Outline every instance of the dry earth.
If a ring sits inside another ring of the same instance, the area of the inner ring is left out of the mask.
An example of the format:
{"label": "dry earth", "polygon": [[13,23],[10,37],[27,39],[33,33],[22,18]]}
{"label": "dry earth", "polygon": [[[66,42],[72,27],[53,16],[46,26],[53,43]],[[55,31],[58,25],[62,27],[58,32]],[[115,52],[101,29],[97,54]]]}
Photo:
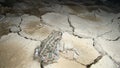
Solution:
{"label": "dry earth", "polygon": [[[28,14],[18,15],[14,14],[0,15],[0,68],[41,68],[39,62],[35,60],[33,60],[33,56],[34,50],[36,47],[40,45],[41,41],[48,37],[50,33],[54,30],[60,31],[63,33],[60,48],[61,49],[60,56],[59,60],[55,63],[45,66],[45,68],[120,68],[120,14],[118,13],[116,14],[104,11],[100,9],[95,10],[91,12],[82,6],[81,7],[64,5],[61,8],[61,5],[53,5],[55,6],[41,8],[38,10],[43,10],[48,11],[47,13],[42,15],[41,17],[36,17],[38,16]],[[55,9],[53,11],[52,7],[53,8]]]}

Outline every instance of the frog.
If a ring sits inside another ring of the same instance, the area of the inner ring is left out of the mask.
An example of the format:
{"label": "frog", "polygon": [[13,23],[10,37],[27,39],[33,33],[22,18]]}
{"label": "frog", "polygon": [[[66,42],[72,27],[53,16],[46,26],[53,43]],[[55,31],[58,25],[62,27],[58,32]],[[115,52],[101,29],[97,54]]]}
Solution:
{"label": "frog", "polygon": [[41,64],[41,68],[43,68],[45,64],[46,65],[51,64],[57,62],[57,61],[59,58],[59,52],[60,42],[62,38],[62,32],[58,31],[53,31],[47,38],[42,41],[41,42],[40,46],[36,47],[35,50],[34,54],[34,58],[37,58]]}

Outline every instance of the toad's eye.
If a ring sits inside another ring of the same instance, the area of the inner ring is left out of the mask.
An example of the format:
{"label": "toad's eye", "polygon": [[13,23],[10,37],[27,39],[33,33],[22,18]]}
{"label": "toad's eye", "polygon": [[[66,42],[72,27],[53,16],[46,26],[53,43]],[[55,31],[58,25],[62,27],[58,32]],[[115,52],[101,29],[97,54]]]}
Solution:
{"label": "toad's eye", "polygon": [[35,49],[36,52],[40,51],[38,50],[40,49]]}

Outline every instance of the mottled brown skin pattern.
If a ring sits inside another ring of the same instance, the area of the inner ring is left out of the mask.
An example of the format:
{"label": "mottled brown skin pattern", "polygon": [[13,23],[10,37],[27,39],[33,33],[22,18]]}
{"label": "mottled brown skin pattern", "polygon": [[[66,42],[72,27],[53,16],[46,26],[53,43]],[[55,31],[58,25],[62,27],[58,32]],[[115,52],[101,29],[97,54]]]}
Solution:
{"label": "mottled brown skin pattern", "polygon": [[[50,64],[55,62],[54,61],[58,60],[54,57],[58,57],[60,55],[55,53],[58,53],[59,51],[57,48],[60,41],[62,37],[62,33],[58,31],[54,31],[48,36],[49,37],[42,41],[42,42],[40,46],[41,47],[38,47],[36,48],[34,53],[35,59],[37,58],[41,64],[41,66],[40,64],[41,68],[44,68],[44,65]],[[53,57],[53,55],[54,55],[54,56]],[[51,57],[50,58],[50,56],[51,56]]]}

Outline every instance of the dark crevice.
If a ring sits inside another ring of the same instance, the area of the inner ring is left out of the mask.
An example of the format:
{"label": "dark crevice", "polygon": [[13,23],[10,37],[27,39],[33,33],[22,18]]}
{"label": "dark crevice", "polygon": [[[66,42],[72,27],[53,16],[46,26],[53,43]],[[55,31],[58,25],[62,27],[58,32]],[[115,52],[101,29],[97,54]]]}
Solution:
{"label": "dark crevice", "polygon": [[[104,53],[105,51],[103,49],[100,45],[96,45],[96,42],[97,42],[95,38],[93,38],[93,46],[97,50],[97,52],[99,52],[99,54],[101,54],[101,55],[105,55],[105,53]],[[98,48],[97,46],[99,46]],[[101,50],[98,50],[101,49]],[[102,51],[101,51],[102,50]]]}
{"label": "dark crevice", "polygon": [[[116,37],[118,38],[112,39],[106,39],[104,40],[111,41],[118,41],[120,38],[120,36]],[[112,32],[112,30],[110,31],[105,33],[100,36],[97,37],[101,37],[101,36]],[[115,16],[111,21],[110,25],[111,24],[112,24],[116,18]],[[118,21],[119,28],[118,29],[120,33],[120,23]],[[118,18],[119,20],[119,17]]]}
{"label": "dark crevice", "polygon": [[120,63],[116,61],[106,52],[105,53],[115,64],[120,65]]}
{"label": "dark crevice", "polygon": [[117,18],[120,19],[120,17]]}
{"label": "dark crevice", "polygon": [[68,15],[68,21],[69,25],[72,29],[73,34],[74,34],[75,28],[72,24],[70,20],[70,17]]}
{"label": "dark crevice", "polygon": [[17,32],[18,35],[26,39],[28,39],[34,41],[41,41],[39,40],[38,40],[26,37],[21,35],[20,32]]}
{"label": "dark crevice", "polygon": [[72,33],[73,35],[78,37],[79,38],[83,38],[79,36],[74,34],[75,30],[75,28],[72,24],[70,20],[70,17],[68,15],[68,21],[69,25],[72,29]]}
{"label": "dark crevice", "polygon": [[92,37],[83,37],[76,34],[73,34],[73,36],[80,38],[88,39],[92,39]]}
{"label": "dark crevice", "polygon": [[75,28],[72,24],[70,20],[70,17],[68,15],[68,21],[69,25],[72,29],[72,35],[79,38],[91,38],[89,37],[82,37],[78,35],[75,34],[74,31],[75,33]]}
{"label": "dark crevice", "polygon": [[92,41],[93,39],[93,46],[95,46],[95,39],[93,37]]}
{"label": "dark crevice", "polygon": [[80,35],[73,34],[73,36],[80,38],[85,38],[80,36],[78,36]]}
{"label": "dark crevice", "polygon": [[[97,57],[92,63],[87,65],[86,67],[89,68],[94,64],[98,63],[99,61],[99,59],[100,61],[103,56],[101,55]],[[95,39],[93,37],[92,41],[93,39],[93,47],[95,47]],[[100,53],[96,48],[95,49]]]}
{"label": "dark crevice", "polygon": [[112,40],[110,39],[106,39],[104,40],[111,41],[118,41],[120,38],[120,37],[116,37],[118,38]]}
{"label": "dark crevice", "polygon": [[[91,67],[91,65],[96,64],[103,56],[107,55],[114,63],[119,65],[119,63],[115,61],[106,51],[104,51],[104,49],[101,47],[101,45],[99,45],[101,49],[102,48],[102,51],[99,51],[98,48],[95,48],[101,54],[101,56],[99,56],[97,59],[95,59],[95,61],[92,64],[87,65],[87,68],[90,68]],[[93,39],[93,46],[95,47],[96,46],[95,44],[96,42],[95,39]],[[103,51],[103,52],[102,51]]]}
{"label": "dark crevice", "polygon": [[20,30],[21,31],[22,31],[21,26],[23,20],[21,16],[20,15],[21,21],[18,26],[18,27]]}
{"label": "dark crevice", "polygon": [[87,68],[90,68],[92,65],[97,63],[98,61],[99,63],[99,59],[100,61],[103,56],[99,56],[93,61],[95,62],[91,62],[93,63],[87,65]]}
{"label": "dark crevice", "polygon": [[107,34],[112,32],[112,30],[110,31],[108,31],[102,34],[97,36],[97,38]]}
{"label": "dark crevice", "polygon": [[[94,48],[101,54],[101,56],[107,55],[115,64],[116,64],[120,65],[120,63],[116,62],[105,50],[101,47],[101,45],[99,45],[100,47],[101,49],[102,48],[102,51],[97,50],[100,48]],[[93,39],[94,43],[93,45],[96,46],[95,43],[96,42],[95,39]],[[89,64],[88,67],[89,68]]]}
{"label": "dark crevice", "polygon": [[20,29],[17,33],[18,35],[26,39],[32,40],[35,41],[41,41],[39,40],[38,40],[26,37],[23,36],[19,33],[22,31],[21,26],[23,20],[21,16],[21,21],[18,26],[19,30]]}
{"label": "dark crevice", "polygon": [[40,67],[43,68],[44,68],[43,61],[40,62]]}

